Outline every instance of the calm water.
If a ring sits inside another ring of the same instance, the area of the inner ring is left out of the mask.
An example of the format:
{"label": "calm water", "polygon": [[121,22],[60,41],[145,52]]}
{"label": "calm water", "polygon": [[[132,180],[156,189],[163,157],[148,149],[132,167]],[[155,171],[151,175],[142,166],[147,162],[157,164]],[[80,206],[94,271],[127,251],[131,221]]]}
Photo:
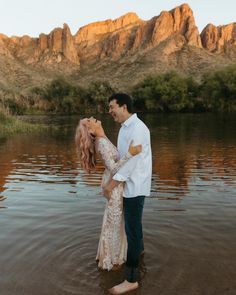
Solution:
{"label": "calm water", "polygon": [[[234,116],[198,115],[181,114],[183,115],[147,115],[142,118],[150,128],[152,137],[153,159],[153,171],[152,194],[146,200],[143,220],[146,252],[142,272],[141,288],[131,294],[156,295],[183,295],[187,294],[214,295],[236,294],[236,120]],[[78,117],[40,117],[27,119],[58,126],[58,130],[53,129],[42,135],[19,135],[0,141],[0,195],[7,198],[0,202],[0,295],[61,295],[65,294],[92,295],[107,294],[107,289],[122,280],[122,271],[113,272],[97,271],[95,258],[105,202],[100,193],[100,185],[102,169],[100,164],[96,174],[87,175],[80,170],[76,155],[73,138]],[[111,139],[115,144],[119,126],[115,124],[109,116],[103,116],[104,127]]]}

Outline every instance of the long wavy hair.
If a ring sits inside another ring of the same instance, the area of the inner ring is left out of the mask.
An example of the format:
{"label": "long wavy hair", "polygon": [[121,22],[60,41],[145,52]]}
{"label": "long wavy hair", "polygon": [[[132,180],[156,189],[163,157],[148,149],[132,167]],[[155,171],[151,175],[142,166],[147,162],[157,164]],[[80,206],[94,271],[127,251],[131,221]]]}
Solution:
{"label": "long wavy hair", "polygon": [[95,141],[95,137],[89,132],[86,122],[87,124],[87,119],[81,119],[77,127],[75,137],[75,141],[78,154],[81,166],[85,171],[90,172],[95,169],[96,163],[96,158]]}

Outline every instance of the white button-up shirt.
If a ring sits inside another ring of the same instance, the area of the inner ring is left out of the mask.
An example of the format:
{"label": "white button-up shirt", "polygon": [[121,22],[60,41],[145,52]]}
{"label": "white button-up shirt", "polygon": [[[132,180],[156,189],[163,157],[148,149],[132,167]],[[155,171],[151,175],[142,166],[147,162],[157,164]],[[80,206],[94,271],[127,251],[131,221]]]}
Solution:
{"label": "white button-up shirt", "polygon": [[129,198],[138,196],[142,195],[146,196],[150,195],[151,186],[152,164],[152,158],[150,138],[150,134],[149,130],[145,124],[138,118],[136,114],[133,114],[123,123],[120,129],[118,137],[118,151],[121,159],[127,152],[130,144],[133,139],[133,145],[142,144],[142,152],[128,160],[118,171],[113,177],[114,180],[121,181],[125,181],[124,192],[124,197]]}

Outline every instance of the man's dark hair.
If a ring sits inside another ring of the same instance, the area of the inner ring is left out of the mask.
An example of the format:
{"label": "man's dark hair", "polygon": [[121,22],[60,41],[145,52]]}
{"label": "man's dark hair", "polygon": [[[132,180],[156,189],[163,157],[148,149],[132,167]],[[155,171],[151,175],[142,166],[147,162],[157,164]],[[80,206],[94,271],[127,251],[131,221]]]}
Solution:
{"label": "man's dark hair", "polygon": [[122,93],[116,93],[112,95],[111,95],[108,100],[109,104],[112,100],[116,100],[117,104],[121,107],[121,106],[126,105],[127,107],[127,111],[130,113],[134,112],[133,111],[133,103],[132,99],[128,94]]}

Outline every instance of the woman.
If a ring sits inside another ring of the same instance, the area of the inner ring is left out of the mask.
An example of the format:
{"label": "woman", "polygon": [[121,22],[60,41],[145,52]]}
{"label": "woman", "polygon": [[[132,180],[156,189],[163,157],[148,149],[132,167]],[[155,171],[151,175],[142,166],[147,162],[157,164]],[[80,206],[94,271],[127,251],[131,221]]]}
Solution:
{"label": "woman", "polygon": [[[80,120],[76,132],[75,139],[81,165],[84,170],[89,172],[95,169],[96,160],[96,156],[100,157],[105,167],[105,169],[102,180],[102,188],[110,178],[115,174],[118,169],[132,157],[140,153],[142,149],[141,145],[134,146],[131,144],[127,153],[122,159],[118,160],[119,156],[116,148],[106,136],[100,121],[99,121],[92,117]],[[112,192],[106,204],[103,220],[102,228],[96,258],[99,268],[109,270],[116,269],[126,261],[127,249],[127,242],[124,228],[123,213],[123,184],[119,184]]]}

